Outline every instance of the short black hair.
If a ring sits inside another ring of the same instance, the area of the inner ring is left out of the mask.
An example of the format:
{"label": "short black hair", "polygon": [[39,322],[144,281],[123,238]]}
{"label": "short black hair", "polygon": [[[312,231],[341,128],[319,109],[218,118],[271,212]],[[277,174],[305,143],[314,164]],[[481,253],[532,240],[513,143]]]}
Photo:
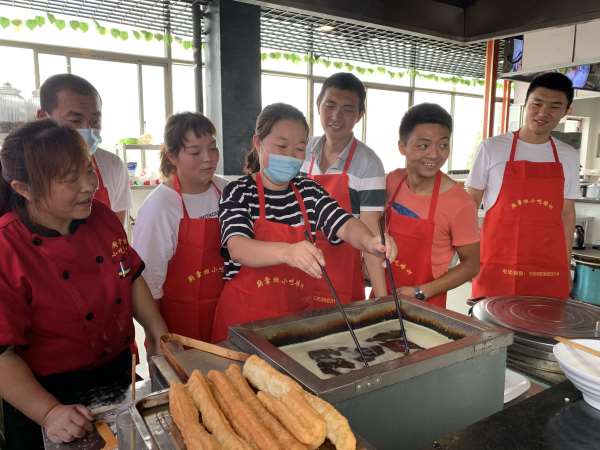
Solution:
{"label": "short black hair", "polygon": [[527,90],[525,102],[527,101],[531,93],[537,88],[541,87],[562,92],[566,95],[567,101],[567,107],[571,105],[574,97],[574,90],[572,82],[568,77],[561,73],[557,72],[546,72],[535,77],[531,82]]}
{"label": "short black hair", "polygon": [[43,82],[40,88],[40,105],[41,109],[49,114],[58,106],[58,93],[64,90],[69,90],[80,95],[93,95],[101,99],[100,95],[94,86],[90,82],[83,78],[73,74],[65,73],[51,76]]}
{"label": "short black hair", "polygon": [[451,115],[443,108],[437,104],[429,103],[421,103],[412,107],[406,112],[401,121],[399,129],[400,140],[405,143],[406,143],[417,125],[424,124],[436,124],[447,127],[451,134],[453,125]]}
{"label": "short black hair", "polygon": [[350,91],[356,93],[359,98],[359,112],[364,112],[365,110],[366,90],[364,84],[353,74],[345,72],[341,72],[332,75],[326,79],[317,98],[317,104],[319,107],[327,88],[336,88],[342,90]]}

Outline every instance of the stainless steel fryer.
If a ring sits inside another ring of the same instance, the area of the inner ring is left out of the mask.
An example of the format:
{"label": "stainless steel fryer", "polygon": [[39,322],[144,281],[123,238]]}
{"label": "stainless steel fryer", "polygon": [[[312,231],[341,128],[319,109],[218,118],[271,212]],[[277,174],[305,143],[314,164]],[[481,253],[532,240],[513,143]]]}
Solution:
{"label": "stainless steel fryer", "polygon": [[[360,369],[328,379],[321,379],[280,350],[280,346],[317,338],[345,330],[345,324],[337,309],[318,310],[294,316],[251,323],[229,328],[229,342],[241,350],[258,354],[297,380],[308,389],[333,403],[349,420],[355,430],[378,449],[416,449],[428,445],[437,437],[465,426],[502,409],[507,346],[512,343],[512,332],[448,310],[403,298],[401,304],[405,319],[433,329],[453,339],[450,343],[424,350],[390,361]],[[356,328],[397,317],[391,296],[376,300],[356,302],[346,307],[349,318]]]}

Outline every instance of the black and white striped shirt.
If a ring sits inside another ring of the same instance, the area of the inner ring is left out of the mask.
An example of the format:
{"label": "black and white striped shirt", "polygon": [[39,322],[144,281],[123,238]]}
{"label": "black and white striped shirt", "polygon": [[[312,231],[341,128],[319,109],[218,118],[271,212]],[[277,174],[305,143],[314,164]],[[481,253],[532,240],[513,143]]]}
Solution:
{"label": "black and white striped shirt", "polygon": [[[219,217],[221,228],[221,238],[222,252],[225,259],[225,279],[231,279],[239,272],[241,265],[232,261],[227,250],[227,240],[233,236],[238,235],[254,238],[254,221],[259,218],[259,203],[256,183],[251,176],[245,176],[227,185],[223,192],[219,206]],[[292,180],[303,199],[313,234],[313,239],[316,230],[321,230],[332,244],[338,244],[342,241],[337,237],[337,233],[341,226],[353,217],[339,206],[337,202],[316,182],[310,179],[298,176]],[[291,186],[282,191],[273,191],[265,188],[265,211],[267,220],[294,226],[304,226],[303,216]]]}

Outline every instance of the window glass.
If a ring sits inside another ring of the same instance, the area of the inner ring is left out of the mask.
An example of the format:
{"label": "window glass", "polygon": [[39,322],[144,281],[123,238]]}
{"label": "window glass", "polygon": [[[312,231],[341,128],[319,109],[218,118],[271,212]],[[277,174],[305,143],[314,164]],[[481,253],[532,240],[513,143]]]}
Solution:
{"label": "window glass", "polygon": [[150,135],[152,139],[150,142],[157,144],[162,143],[163,137],[162,138],[165,122],[165,116],[164,71],[163,67],[159,66],[153,66],[143,65],[142,70],[143,96],[144,118],[144,134]]}
{"label": "window glass", "polygon": [[502,126],[502,101],[496,101],[495,103],[494,116],[494,136],[497,135],[501,134]]}
{"label": "window glass", "polygon": [[432,103],[440,105],[443,108],[449,113],[451,113],[451,94],[447,94],[416,90],[414,94],[414,104],[416,105],[422,103]]}
{"label": "window glass", "polygon": [[[194,67],[190,65],[186,65],[172,64],[172,79],[173,101],[173,112],[196,111],[195,100],[196,93],[195,90]],[[206,80],[204,76],[202,80]]]}
{"label": "window glass", "polygon": [[[314,111],[313,123],[311,124],[311,128],[312,136],[322,136],[324,132],[320,119],[320,117],[316,101],[323,84],[321,83],[314,83],[314,95],[315,103],[313,107]],[[365,115],[361,120],[354,125],[353,131],[356,138],[364,142],[364,119]]]}
{"label": "window glass", "polygon": [[508,131],[515,131],[519,129],[521,125],[522,113],[523,110],[521,105],[515,105],[510,105],[509,114],[509,122]]}
{"label": "window glass", "polygon": [[268,105],[274,103],[281,102],[289,104],[299,109],[306,117],[307,111],[307,79],[283,76],[269,75],[263,74],[261,78],[262,83],[261,87],[262,103],[263,108]]}
{"label": "window glass", "polygon": [[34,119],[39,103],[39,98],[34,91],[35,87],[33,50],[8,47],[0,47],[0,61],[10,62],[3,64],[0,74],[0,145],[6,136],[6,135],[28,120]]}
{"label": "window glass", "polygon": [[95,60],[79,58],[71,58],[72,73],[84,77],[94,85],[102,97],[102,148],[112,151],[116,151],[116,145],[120,139],[131,137],[138,137],[140,133],[139,102],[137,68],[136,64]]}
{"label": "window glass", "polygon": [[299,74],[308,74],[308,65],[305,59],[306,55],[265,48],[261,48],[261,68],[264,72],[266,70],[284,72]]}
{"label": "window glass", "polygon": [[53,75],[57,74],[66,73],[68,72],[67,65],[67,57],[63,55],[48,54],[38,53],[38,58],[40,77],[40,86],[48,78]]}
{"label": "window glass", "polygon": [[400,155],[397,144],[398,140],[398,130],[401,119],[408,108],[409,93],[369,88],[367,92],[366,140],[366,144],[376,152],[383,162],[386,173],[391,171],[399,167],[405,167],[404,157]]}
{"label": "window glass", "polygon": [[456,95],[454,108],[452,153],[451,170],[465,170],[471,168],[475,154],[478,148],[482,138],[483,118],[483,99],[479,97],[471,97]]}
{"label": "window glass", "polygon": [[[0,39],[6,39],[24,42],[38,43],[70,47],[78,47],[91,49],[152,56],[164,56],[164,40],[160,41],[153,37],[156,32],[151,32],[152,37],[148,42],[139,29],[120,24],[98,20],[98,27],[94,20],[60,14],[53,14],[55,22],[51,23],[49,16],[44,12],[21,8],[8,7],[2,6],[2,15],[11,20],[21,20],[22,24],[18,26],[11,24],[5,28],[0,26]],[[34,20],[38,16],[44,24],[30,28],[27,21]],[[61,29],[56,24],[61,21],[60,25]],[[79,23],[85,24],[82,28]],[[139,38],[137,40],[135,32]]]}
{"label": "window glass", "polygon": [[[187,61],[194,61],[194,51],[192,47],[187,48],[192,41],[192,37],[188,37],[174,36],[171,45],[171,55],[172,59],[175,59]],[[186,40],[189,44],[182,45]],[[204,62],[204,53],[202,56]]]}

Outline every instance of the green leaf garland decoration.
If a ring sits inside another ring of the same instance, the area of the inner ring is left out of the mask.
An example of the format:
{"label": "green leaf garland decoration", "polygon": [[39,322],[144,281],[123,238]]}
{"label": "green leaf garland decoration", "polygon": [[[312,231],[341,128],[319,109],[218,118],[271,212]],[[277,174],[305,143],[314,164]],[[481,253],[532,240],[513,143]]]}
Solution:
{"label": "green leaf garland decoration", "polygon": [[[441,82],[455,85],[461,85],[473,87],[484,86],[484,80],[476,78],[464,77],[453,75],[441,75],[433,73],[421,72],[414,69],[410,69],[394,71],[382,66],[372,67],[364,67],[347,62],[329,59],[318,55],[299,55],[294,53],[273,51],[271,52],[261,52],[261,60],[265,61],[270,59],[275,60],[283,59],[292,63],[309,62],[316,64],[321,64],[327,68],[332,66],[339,70],[353,71],[361,75],[368,74],[373,75],[377,73],[381,75],[386,75],[392,79],[401,79],[406,76],[437,82]],[[502,89],[502,83],[498,81],[497,88]]]}
{"label": "green leaf garland decoration", "polygon": [[[74,31],[88,32],[90,28],[90,23],[86,21],[73,19],[68,21],[59,18],[50,12],[46,12],[45,17],[41,15],[36,15],[25,20],[18,18],[11,18],[0,15],[0,27],[5,30],[12,25],[16,30],[20,30],[24,24],[31,32],[37,28],[41,28],[49,24],[54,26],[61,31],[65,29],[67,25]],[[109,28],[103,25],[95,19],[92,19],[93,24],[96,31],[99,35],[105,36],[109,35],[116,39],[124,41],[128,40],[131,34],[137,40],[143,39],[148,42],[155,40],[159,42],[165,42],[170,45],[174,42],[180,45],[186,50],[193,49],[193,42],[178,36],[145,30],[133,30],[129,31],[120,29],[116,27]],[[301,61],[302,57],[295,54],[291,54],[286,58],[295,63]]]}

